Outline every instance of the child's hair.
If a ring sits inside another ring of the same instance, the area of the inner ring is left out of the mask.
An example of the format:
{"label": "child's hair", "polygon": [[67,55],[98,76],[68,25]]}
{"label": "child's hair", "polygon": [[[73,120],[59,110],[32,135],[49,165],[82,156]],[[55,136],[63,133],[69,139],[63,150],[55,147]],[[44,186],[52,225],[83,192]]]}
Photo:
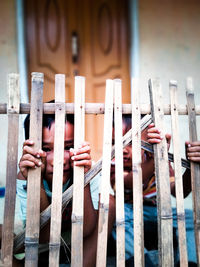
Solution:
{"label": "child's hair", "polygon": [[[125,128],[125,132],[126,132],[131,129],[132,125],[132,114],[123,114],[122,117],[122,121],[125,126],[126,130]],[[146,115],[141,114],[141,119]],[[113,120],[113,128],[114,126],[114,118]]]}
{"label": "child's hair", "polygon": [[[43,127],[49,128],[50,129],[52,124],[55,122],[55,114],[44,114],[43,117]],[[25,139],[29,139],[29,135],[30,119],[30,114],[28,114],[25,119],[24,122],[25,138]],[[69,115],[65,116],[65,123],[67,120],[70,124],[74,125],[74,114],[67,114]],[[54,102],[56,101],[52,100],[47,103],[56,103]]]}

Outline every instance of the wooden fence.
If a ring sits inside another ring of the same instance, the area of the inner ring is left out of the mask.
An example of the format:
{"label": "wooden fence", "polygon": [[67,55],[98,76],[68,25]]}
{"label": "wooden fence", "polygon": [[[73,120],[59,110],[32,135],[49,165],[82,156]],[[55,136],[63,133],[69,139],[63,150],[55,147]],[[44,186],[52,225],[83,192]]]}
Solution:
{"label": "wooden fence", "polygon": [[[39,229],[44,227],[51,217],[49,252],[49,266],[59,266],[59,259],[62,211],[73,196],[72,219],[71,266],[81,267],[83,263],[83,196],[84,188],[102,169],[101,194],[99,208],[99,216],[96,266],[106,267],[109,202],[110,168],[111,158],[115,157],[116,163],[116,226],[117,230],[116,253],[116,266],[125,266],[125,230],[123,162],[123,148],[131,142],[134,150],[132,162],[132,170],[134,174],[133,187],[134,217],[134,260],[135,266],[144,266],[143,201],[143,192],[141,164],[141,148],[154,152],[157,190],[158,212],[158,238],[159,266],[174,266],[173,251],[172,212],[171,206],[168,158],[174,161],[179,238],[180,266],[187,266],[187,255],[182,175],[182,167],[191,168],[195,233],[197,258],[200,265],[200,179],[199,164],[190,163],[186,160],[181,160],[179,138],[178,115],[188,115],[189,125],[190,141],[197,141],[196,115],[200,115],[200,105],[195,107],[192,80],[188,77],[186,91],[187,105],[181,105],[177,100],[177,85],[176,81],[171,81],[169,86],[171,99],[171,103],[163,106],[161,86],[157,79],[149,80],[150,104],[140,105],[139,84],[137,79],[132,79],[132,104],[122,104],[122,95],[121,80],[107,80],[105,103],[85,103],[84,99],[85,91],[85,77],[75,77],[75,103],[65,103],[65,76],[61,74],[55,75],[55,103],[43,103],[43,73],[32,73],[32,80],[31,103],[27,104],[20,103],[19,78],[18,74],[10,74],[8,80],[8,104],[0,103],[0,114],[8,114],[8,122],[7,171],[6,182],[5,205],[1,250],[1,266],[12,266],[13,254],[25,244],[25,266],[38,266]],[[50,206],[40,214],[40,200],[41,168],[29,170],[28,174],[26,230],[14,237],[13,233],[15,208],[18,146],[18,132],[19,114],[30,114],[30,137],[34,142],[34,148],[41,149],[42,127],[42,114],[55,114],[54,171],[53,175],[52,202]],[[75,149],[84,139],[84,114],[104,114],[104,126],[103,157],[84,175],[83,167],[74,167],[73,184],[62,195],[62,182],[64,126],[65,114],[75,113]],[[168,154],[166,139],[162,140],[160,144],[152,146],[142,141],[140,133],[153,121],[164,131],[163,117],[171,113],[174,155]],[[122,137],[122,113],[132,114],[132,130]],[[115,123],[115,146],[112,147],[112,128],[113,110]],[[146,116],[140,121],[141,114],[152,114]]]}

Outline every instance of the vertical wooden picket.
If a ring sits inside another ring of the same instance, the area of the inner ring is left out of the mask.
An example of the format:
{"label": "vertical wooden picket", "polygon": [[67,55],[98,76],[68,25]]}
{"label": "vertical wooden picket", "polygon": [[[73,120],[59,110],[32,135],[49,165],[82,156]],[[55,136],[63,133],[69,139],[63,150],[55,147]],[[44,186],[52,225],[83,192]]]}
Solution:
{"label": "vertical wooden picket", "polygon": [[115,175],[116,197],[116,220],[117,242],[117,266],[121,267],[125,266],[125,229],[124,206],[124,187],[123,164],[123,154],[122,131],[122,98],[121,91],[122,89],[121,84],[121,80],[117,79],[114,82],[114,104],[115,110],[114,108],[115,130]]}
{"label": "vertical wooden picket", "polygon": [[13,240],[15,208],[16,192],[17,163],[18,159],[18,139],[19,117],[20,100],[19,83],[19,74],[8,74],[8,104],[7,108],[8,118],[8,131],[7,154],[7,159],[6,182],[5,203],[4,214],[4,218],[2,232],[2,245],[1,258],[3,263],[7,266],[12,266],[13,250]]}
{"label": "vertical wooden picket", "polygon": [[[190,162],[191,169],[192,189],[193,202],[194,218],[195,237],[196,241],[196,249],[198,266],[200,266],[200,166],[199,164],[194,162]],[[196,115],[194,98],[194,94],[193,83],[192,78],[188,77],[187,79],[186,92],[187,100],[188,112],[189,128],[189,132],[190,142],[193,142],[198,140],[197,134],[196,119]]]}
{"label": "vertical wooden picket", "polygon": [[[28,173],[27,194],[27,213],[26,226],[25,249],[25,266],[27,267],[38,266],[38,249],[39,237],[40,215],[40,199],[41,177],[41,167],[37,167],[36,169],[29,169]],[[30,122],[30,139],[34,141],[33,149],[37,150],[41,149],[42,137],[42,126],[43,104],[43,73],[32,73],[32,84],[31,99]]]}
{"label": "vertical wooden picket", "polygon": [[[71,241],[72,248],[71,250],[72,252],[71,267],[79,267],[83,265],[83,219],[84,183],[84,167],[74,166],[74,178],[73,182],[74,186],[73,191],[73,196],[72,219],[72,243]],[[80,145],[84,140],[85,136],[85,77],[76,76],[75,79],[75,121],[74,144],[74,149],[78,149]]]}
{"label": "vertical wooden picket", "polygon": [[106,94],[105,104],[104,127],[104,131],[103,150],[102,173],[101,188],[100,199],[99,214],[98,231],[97,250],[96,267],[106,267],[107,243],[108,222],[109,202],[110,173],[111,157],[112,135],[112,129],[113,107],[113,80],[106,80]]}
{"label": "vertical wooden picket", "polygon": [[174,160],[175,182],[176,193],[177,215],[178,230],[179,234],[178,236],[179,242],[180,264],[181,267],[187,267],[188,265],[187,251],[186,240],[185,217],[184,202],[183,191],[182,168],[181,164],[180,143],[179,133],[178,112],[177,89],[177,82],[175,81],[170,81],[170,92],[171,108],[171,112],[172,134],[173,142]]}
{"label": "vertical wooden picket", "polygon": [[[154,156],[155,166],[156,181],[157,191],[157,197],[158,219],[158,235],[159,257],[159,262],[160,266],[167,267],[174,265],[173,258],[173,240],[172,217],[171,202],[170,191],[169,168],[168,162],[167,143],[164,137],[160,143],[161,144],[154,144],[154,150],[155,158]],[[156,126],[164,133],[164,117],[162,99],[160,82],[156,79],[151,79],[149,83],[150,100],[153,120]]]}
{"label": "vertical wooden picket", "polygon": [[55,105],[56,103],[55,112],[55,126],[54,149],[54,157],[53,180],[52,196],[51,217],[50,238],[49,249],[49,266],[54,267],[59,266],[60,242],[61,228],[62,212],[61,214],[62,206],[62,199],[63,177],[63,169],[64,147],[65,120],[65,75],[61,74],[57,74],[55,77]]}
{"label": "vertical wooden picket", "polygon": [[133,78],[132,81],[132,151],[132,160],[133,182],[133,198],[134,214],[133,212],[134,220],[134,262],[135,266],[144,266],[144,242],[143,221],[143,184],[142,180],[141,157],[141,142],[140,119],[141,116],[140,111],[140,101],[139,86],[139,82],[137,78]]}

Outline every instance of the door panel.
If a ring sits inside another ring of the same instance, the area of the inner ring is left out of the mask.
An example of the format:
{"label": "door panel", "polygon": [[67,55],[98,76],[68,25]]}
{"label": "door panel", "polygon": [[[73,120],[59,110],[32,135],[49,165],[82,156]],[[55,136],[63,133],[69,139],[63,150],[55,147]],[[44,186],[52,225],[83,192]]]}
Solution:
{"label": "door panel", "polygon": [[[36,71],[45,73],[44,96],[44,102],[54,99],[54,81],[56,73],[62,73],[66,74],[66,101],[73,102],[74,92],[74,75],[81,75],[86,77],[86,102],[104,102],[105,88],[105,83],[106,79],[122,78],[123,82],[123,102],[130,102],[129,54],[128,29],[128,12],[127,1],[113,0],[46,0],[28,0],[25,7],[27,31],[27,48],[29,73]],[[86,140],[91,141],[93,153],[93,158],[96,159],[101,155],[102,148],[103,128],[103,115],[86,115]],[[78,49],[78,56],[74,57],[72,52],[72,37],[76,36],[76,45],[75,50]]]}

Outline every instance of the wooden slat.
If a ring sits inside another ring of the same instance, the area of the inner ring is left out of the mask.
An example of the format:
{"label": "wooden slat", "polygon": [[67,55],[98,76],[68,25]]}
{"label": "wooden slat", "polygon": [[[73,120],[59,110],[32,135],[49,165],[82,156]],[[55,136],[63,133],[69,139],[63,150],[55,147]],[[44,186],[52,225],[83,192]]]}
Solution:
{"label": "wooden slat", "polygon": [[179,234],[178,236],[179,244],[180,262],[180,266],[184,267],[188,267],[187,248],[186,240],[185,219],[184,201],[183,192],[182,167],[181,165],[180,142],[179,127],[178,116],[178,112],[177,108],[178,104],[177,97],[177,82],[175,81],[170,81],[170,92],[171,108],[171,112],[172,134],[173,142],[174,158],[174,162],[175,180],[176,196],[177,216],[178,230]]}
{"label": "wooden slat", "polygon": [[144,239],[143,218],[143,184],[142,180],[141,157],[141,144],[140,121],[140,116],[141,118],[140,109],[140,104],[139,83],[138,78],[133,78],[132,81],[132,151],[132,160],[133,182],[133,205],[134,213],[133,211],[134,223],[134,262],[135,266],[144,266]]}
{"label": "wooden slat", "polygon": [[[32,266],[37,266],[38,262],[38,249],[39,235],[40,213],[40,198],[41,176],[41,167],[37,167],[36,169],[29,169],[28,173],[27,194],[27,213],[26,226],[25,249],[25,266],[29,267]],[[30,139],[34,141],[33,149],[37,150],[41,149],[42,137],[42,122],[43,100],[43,73],[32,73],[32,81],[31,102],[30,125]]]}
{"label": "wooden slat", "polygon": [[99,216],[98,229],[97,253],[96,266],[98,267],[106,267],[107,243],[108,221],[109,204],[110,178],[111,151],[112,143],[112,130],[113,108],[113,80],[106,80],[106,94],[105,105],[104,128],[103,150],[102,171],[101,189],[100,198]]}
{"label": "wooden slat", "polygon": [[13,250],[13,240],[15,208],[16,192],[17,163],[18,159],[18,139],[19,117],[19,105],[20,101],[19,82],[19,74],[9,74],[8,77],[8,130],[7,153],[7,159],[6,182],[5,203],[4,214],[4,218],[2,232],[2,245],[1,258],[3,262],[6,266],[12,266]]}
{"label": "wooden slat", "polygon": [[65,75],[61,74],[57,74],[55,77],[55,101],[56,105],[55,118],[55,126],[54,149],[54,158],[53,181],[52,199],[51,220],[50,232],[49,255],[49,266],[55,267],[59,265],[60,244],[61,228],[62,212],[61,214],[62,208],[62,199],[63,177],[63,170],[64,148],[64,144],[65,122]]}
{"label": "wooden slat", "polygon": [[[103,103],[85,103],[85,113],[88,114],[104,114],[105,110],[105,104]],[[44,103],[44,107],[43,110],[44,114],[54,114],[55,112],[55,103]],[[30,112],[30,104],[28,103],[21,103],[20,106],[20,114],[29,114]],[[178,111],[178,115],[188,115],[187,106],[188,105],[181,104],[177,107]],[[122,113],[125,114],[131,114],[132,110],[132,108],[131,104],[122,104]],[[141,114],[148,114],[151,112],[150,105],[145,103],[141,105]],[[65,105],[65,109],[66,113],[73,114],[74,112],[74,103],[66,103]],[[0,114],[7,114],[7,104],[5,103],[0,103]],[[165,104],[163,106],[165,116],[166,115],[170,115],[171,113],[170,106],[169,104]],[[196,105],[196,115],[200,115],[200,105]]]}
{"label": "wooden slat", "polygon": [[[102,157],[85,175],[85,180],[84,185],[86,186],[102,169]],[[43,228],[47,223],[50,218],[51,212],[51,205],[50,205],[41,213],[40,222],[40,227]],[[21,232],[15,237],[14,242],[14,251],[15,253],[18,249],[22,247],[24,241],[24,237],[25,235],[24,230]],[[64,209],[72,197],[73,185],[72,185],[63,193],[62,204],[62,209]],[[147,115],[141,119],[141,131],[142,131],[152,122],[151,115]],[[123,137],[123,148],[125,147],[131,142],[132,138],[132,129],[130,129]],[[113,146],[111,154],[111,158],[113,158],[115,154],[115,147]]]}
{"label": "wooden slat", "polygon": [[[193,201],[194,219],[195,235],[197,256],[198,266],[200,265],[200,165],[197,163],[191,162],[191,170],[192,190]],[[189,128],[189,132],[190,142],[193,142],[198,140],[197,133],[196,121],[195,112],[195,106],[194,97],[193,82],[192,80],[189,76],[187,79],[186,95],[187,97],[188,112]]]}
{"label": "wooden slat", "polygon": [[121,80],[114,80],[114,104],[115,110],[114,108],[115,126],[115,175],[116,197],[116,221],[117,243],[117,266],[121,267],[125,266],[125,229],[124,206],[124,187],[123,164],[123,150],[122,133],[123,135],[122,128],[122,98],[121,91],[122,87],[121,84]]}
{"label": "wooden slat", "polygon": [[[169,168],[168,164],[167,145],[166,140],[164,137],[160,143],[161,144],[155,144],[154,147],[155,174],[156,174],[157,197],[158,219],[158,228],[159,262],[160,266],[173,266],[173,240],[172,217],[171,202],[170,191]],[[164,124],[163,122],[164,118],[162,102],[161,91],[161,87],[160,83],[157,79],[149,80],[149,85],[150,99],[152,111],[152,116],[155,124],[164,134]]]}
{"label": "wooden slat", "polygon": [[[84,167],[74,166],[74,178],[73,182],[74,186],[73,191],[73,195],[72,218],[72,243],[71,241],[72,248],[71,250],[72,252],[71,267],[78,267],[82,266],[83,262],[83,212],[84,202],[83,204],[84,198]],[[77,149],[84,140],[85,136],[85,78],[76,76],[75,79],[75,121],[74,144],[74,148]]]}

